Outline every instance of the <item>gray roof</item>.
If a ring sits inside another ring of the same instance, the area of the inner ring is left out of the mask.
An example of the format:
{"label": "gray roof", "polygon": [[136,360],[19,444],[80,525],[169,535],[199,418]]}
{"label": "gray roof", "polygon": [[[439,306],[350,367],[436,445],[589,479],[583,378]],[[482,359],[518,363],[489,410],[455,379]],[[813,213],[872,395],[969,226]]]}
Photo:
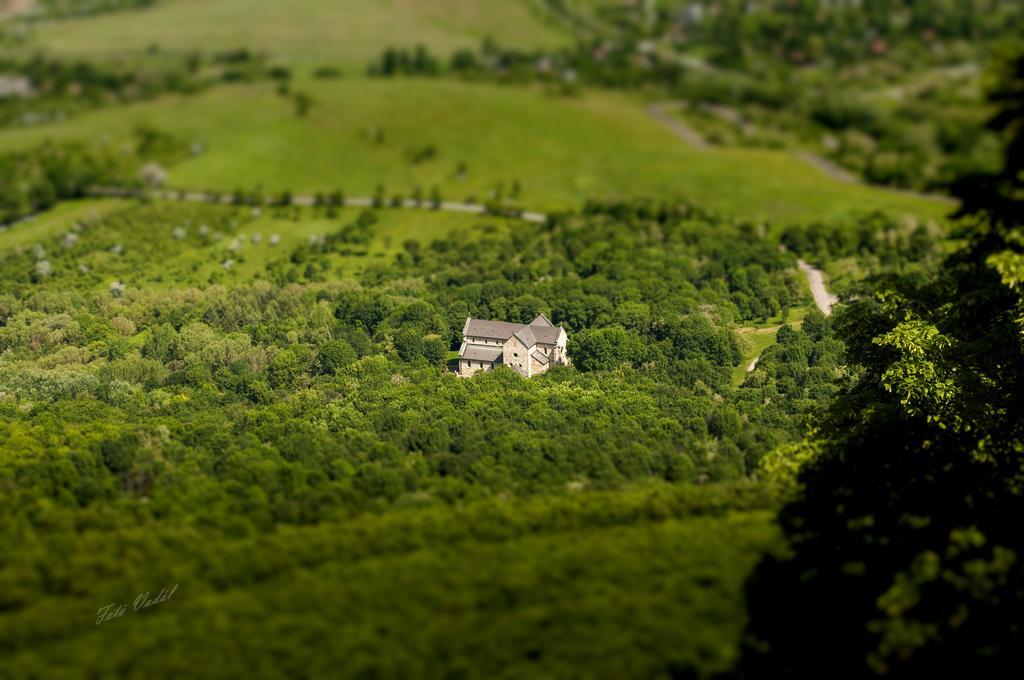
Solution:
{"label": "gray roof", "polygon": [[499,347],[471,344],[463,344],[460,350],[459,358],[469,360],[476,361],[493,362],[499,359],[503,353],[503,349]]}
{"label": "gray roof", "polygon": [[529,324],[519,324],[500,321],[467,319],[463,332],[464,337],[477,337],[505,341],[516,334],[529,348],[537,343],[552,345],[556,344],[562,327],[554,327],[544,315],[540,315]]}
{"label": "gray roof", "polygon": [[529,326],[553,327],[553,325],[547,317],[541,312],[534,320],[530,322]]}
{"label": "gray roof", "polygon": [[530,328],[537,342],[551,345],[556,344],[561,328],[559,327],[545,326],[538,326],[532,325]]}
{"label": "gray roof", "polygon": [[548,357],[541,352],[538,352],[532,356],[542,365],[546,365],[549,364],[550,360]]}
{"label": "gray roof", "polygon": [[474,337],[482,337],[492,339],[506,340],[523,327],[523,324],[510,323],[501,321],[479,320],[469,318],[464,328],[463,336]]}
{"label": "gray roof", "polygon": [[530,326],[523,326],[514,334],[528,349],[536,345],[537,340]]}

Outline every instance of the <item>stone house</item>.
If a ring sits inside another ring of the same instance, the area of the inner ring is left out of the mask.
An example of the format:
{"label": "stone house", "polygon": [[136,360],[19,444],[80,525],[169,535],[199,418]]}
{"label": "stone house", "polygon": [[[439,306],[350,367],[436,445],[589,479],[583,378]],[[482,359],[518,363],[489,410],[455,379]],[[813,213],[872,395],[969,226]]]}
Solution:
{"label": "stone house", "polygon": [[459,351],[458,374],[467,378],[480,371],[487,371],[501,365],[509,366],[525,377],[530,377],[545,372],[553,364],[568,365],[569,361],[566,351],[567,335],[564,328],[554,326],[542,313],[528,324],[522,324],[467,318],[463,331],[463,342]]}

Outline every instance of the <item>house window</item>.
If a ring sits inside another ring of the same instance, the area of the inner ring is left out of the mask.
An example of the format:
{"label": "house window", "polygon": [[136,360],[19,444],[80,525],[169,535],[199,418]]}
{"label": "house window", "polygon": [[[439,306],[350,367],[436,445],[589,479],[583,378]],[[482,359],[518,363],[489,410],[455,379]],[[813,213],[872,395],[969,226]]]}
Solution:
{"label": "house window", "polygon": [[518,353],[513,353],[513,356],[516,358],[518,358]]}

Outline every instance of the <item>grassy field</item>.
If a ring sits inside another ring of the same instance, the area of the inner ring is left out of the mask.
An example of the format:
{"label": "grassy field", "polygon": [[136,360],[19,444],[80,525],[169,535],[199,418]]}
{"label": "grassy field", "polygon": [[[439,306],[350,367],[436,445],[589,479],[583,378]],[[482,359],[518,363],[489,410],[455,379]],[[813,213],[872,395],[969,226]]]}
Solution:
{"label": "grassy field", "polygon": [[[270,84],[228,86],[189,98],[173,98],[93,112],[59,124],[0,131],[0,150],[28,147],[49,138],[74,138],[115,143],[130,136],[136,125],[148,124],[206,144],[208,151],[173,168],[170,181],[175,186],[229,190],[261,186],[266,192],[344,189],[348,196],[371,194],[378,185],[385,185],[388,195],[439,186],[446,200],[485,199],[497,185],[521,184],[521,205],[537,211],[579,207],[586,198],[685,198],[728,215],[772,222],[823,220],[876,209],[937,219],[948,213],[949,204],[836,181],[782,151],[691,148],[652,119],[638,100],[621,95],[592,92],[576,98],[554,97],[537,90],[436,80],[352,80],[297,82],[295,90],[309,91],[317,102],[305,118],[297,118],[291,101],[276,94]],[[436,152],[430,160],[414,163],[409,156],[430,147]],[[467,165],[464,178],[457,175],[460,163]]]}
{"label": "grassy field", "polygon": [[86,200],[62,204],[46,212],[27,219],[19,223],[0,229],[0,255],[13,248],[30,246],[37,243],[41,243],[56,235],[67,231],[75,222],[100,218],[128,204],[130,202],[116,199],[103,199],[99,200]]}
{"label": "grassy field", "polygon": [[[47,252],[59,248],[60,236],[71,231],[76,223],[98,222],[119,212],[118,219],[107,220],[103,228],[108,240],[129,249],[157,241],[163,255],[157,267],[127,269],[92,281],[95,286],[104,290],[115,279],[133,287],[176,288],[213,284],[242,284],[266,278],[269,263],[288,258],[295,248],[318,237],[328,235],[355,221],[361,210],[354,208],[340,209],[333,218],[309,208],[265,209],[254,214],[250,208],[213,207],[160,201],[152,204],[152,212],[137,212],[131,200],[105,199],[68,202],[29,220],[0,231],[0,256],[39,244]],[[371,239],[366,245],[352,246],[347,251],[319,255],[317,261],[326,265],[325,275],[335,279],[357,278],[368,266],[387,263],[410,239],[425,244],[453,233],[461,240],[471,240],[488,231],[507,229],[507,221],[501,218],[422,210],[384,208],[375,211],[377,221],[371,228]],[[228,216],[238,228],[223,232],[219,238],[196,238],[201,229],[212,235],[217,227],[202,228],[206,222],[214,222],[217,216]],[[90,269],[111,269],[117,259],[105,253],[91,256]],[[170,238],[176,228],[184,230],[182,240]]]}
{"label": "grassy field", "polygon": [[742,359],[739,365],[734,368],[732,374],[733,384],[737,386],[743,383],[748,374],[748,368],[753,360],[760,357],[763,352],[776,341],[777,334],[782,325],[789,325],[794,328],[800,328],[807,313],[814,308],[813,304],[791,307],[782,314],[768,320],[765,324],[754,326],[746,326],[737,328],[742,354]]}
{"label": "grassy field", "polygon": [[141,52],[156,44],[163,50],[209,52],[246,47],[299,63],[341,62],[360,71],[367,61],[389,45],[407,47],[422,43],[437,53],[446,54],[460,48],[476,47],[486,35],[522,47],[546,47],[572,43],[569,33],[544,14],[532,0],[287,0],[162,0],[151,9],[102,15],[72,22],[54,22],[39,27],[35,45],[56,54],[68,56],[109,57]]}
{"label": "grassy field", "polygon": [[[266,211],[258,218],[243,225],[233,237],[211,247],[191,249],[177,256],[173,262],[183,268],[191,268],[196,261],[202,264],[190,275],[202,281],[222,269],[223,258],[235,259],[236,265],[223,274],[224,280],[237,283],[262,278],[267,264],[272,260],[284,257],[296,247],[312,238],[329,234],[356,220],[360,210],[351,208],[339,211],[336,218],[327,218],[308,209],[295,209],[284,214]],[[454,232],[464,239],[473,239],[487,225],[493,228],[506,222],[499,218],[416,210],[382,209],[375,211],[379,221],[372,227],[373,238],[367,246],[353,248],[350,254],[324,256],[330,261],[332,278],[356,278],[368,265],[385,263],[401,249],[404,242],[411,239],[425,244]],[[236,254],[227,250],[235,237],[241,245]],[[271,236],[280,238],[277,246],[270,245]]]}
{"label": "grassy field", "polygon": [[779,326],[774,325],[761,328],[745,327],[738,329],[743,354],[743,358],[739,365],[733,369],[733,381],[734,385],[742,384],[749,372],[748,370],[752,361],[760,356],[765,349],[775,343]]}

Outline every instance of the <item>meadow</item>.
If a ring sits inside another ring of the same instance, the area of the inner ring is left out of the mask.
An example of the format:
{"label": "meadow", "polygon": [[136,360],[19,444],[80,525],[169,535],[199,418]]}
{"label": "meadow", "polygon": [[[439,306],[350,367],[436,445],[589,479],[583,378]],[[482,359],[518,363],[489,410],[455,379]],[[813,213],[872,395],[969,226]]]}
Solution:
{"label": "meadow", "polygon": [[30,217],[16,224],[6,226],[0,230],[0,252],[6,253],[14,249],[26,247],[49,240],[56,235],[67,231],[77,221],[98,219],[128,204],[127,201],[116,199],[96,199],[64,203],[44,213]]}
{"label": "meadow", "polygon": [[144,11],[128,11],[67,22],[50,22],[39,27],[32,46],[65,57],[115,58],[147,51],[156,45],[160,50],[213,52],[241,48],[273,53],[279,60],[295,63],[343,63],[353,71],[361,71],[368,60],[378,54],[382,45],[424,44],[437,53],[447,54],[459,48],[474,48],[487,36],[527,47],[549,47],[571,44],[572,35],[543,11],[541,2],[528,0],[293,0],[286,2],[273,0],[165,0]]}
{"label": "meadow", "polygon": [[381,185],[389,196],[438,187],[446,200],[486,200],[497,190],[509,196],[517,184],[522,189],[517,201],[530,210],[578,209],[588,198],[621,199],[644,197],[693,202],[733,217],[779,223],[841,218],[874,210],[939,220],[950,211],[949,203],[835,180],[783,151],[732,148],[698,149],[687,145],[650,117],[639,99],[618,93],[589,92],[577,97],[553,96],[541,90],[428,79],[374,80],[356,78],[337,81],[297,81],[291,89],[311,93],[315,103],[305,117],[297,116],[291,99],[277,95],[273,84],[231,85],[193,96],[178,96],[85,114],[57,124],[0,131],[0,151],[30,147],[48,139],[78,139],[115,145],[144,124],[205,145],[206,151],[171,168],[170,186],[228,191],[258,187],[270,193],[344,190],[347,196],[369,196]]}
{"label": "meadow", "polygon": [[[116,273],[128,285],[168,290],[188,284],[204,285],[214,282],[224,285],[240,285],[266,278],[268,264],[286,258],[298,247],[324,237],[357,220],[363,211],[355,208],[341,208],[326,216],[325,211],[297,207],[260,210],[241,208],[231,211],[224,232],[205,225],[193,206],[179,206],[171,201],[157,201],[154,207],[160,211],[163,219],[145,223],[129,223],[125,231],[111,235],[111,242],[130,246],[143,233],[150,239],[166,240],[179,228],[184,235],[154,266],[138,268],[131,265]],[[509,220],[493,216],[481,216],[426,210],[384,209],[376,211],[368,242],[322,256],[318,261],[339,279],[358,279],[367,267],[385,265],[412,240],[425,247],[435,240],[451,236],[469,244],[484,234],[506,233]],[[130,212],[136,201],[127,199],[85,199],[68,202],[0,231],[0,257],[38,247],[49,248],[65,234],[75,233],[81,225],[100,223],[106,218]],[[92,282],[97,291],[109,285],[113,261],[105,261],[97,267],[108,274]],[[201,230],[206,237],[196,237]]]}

